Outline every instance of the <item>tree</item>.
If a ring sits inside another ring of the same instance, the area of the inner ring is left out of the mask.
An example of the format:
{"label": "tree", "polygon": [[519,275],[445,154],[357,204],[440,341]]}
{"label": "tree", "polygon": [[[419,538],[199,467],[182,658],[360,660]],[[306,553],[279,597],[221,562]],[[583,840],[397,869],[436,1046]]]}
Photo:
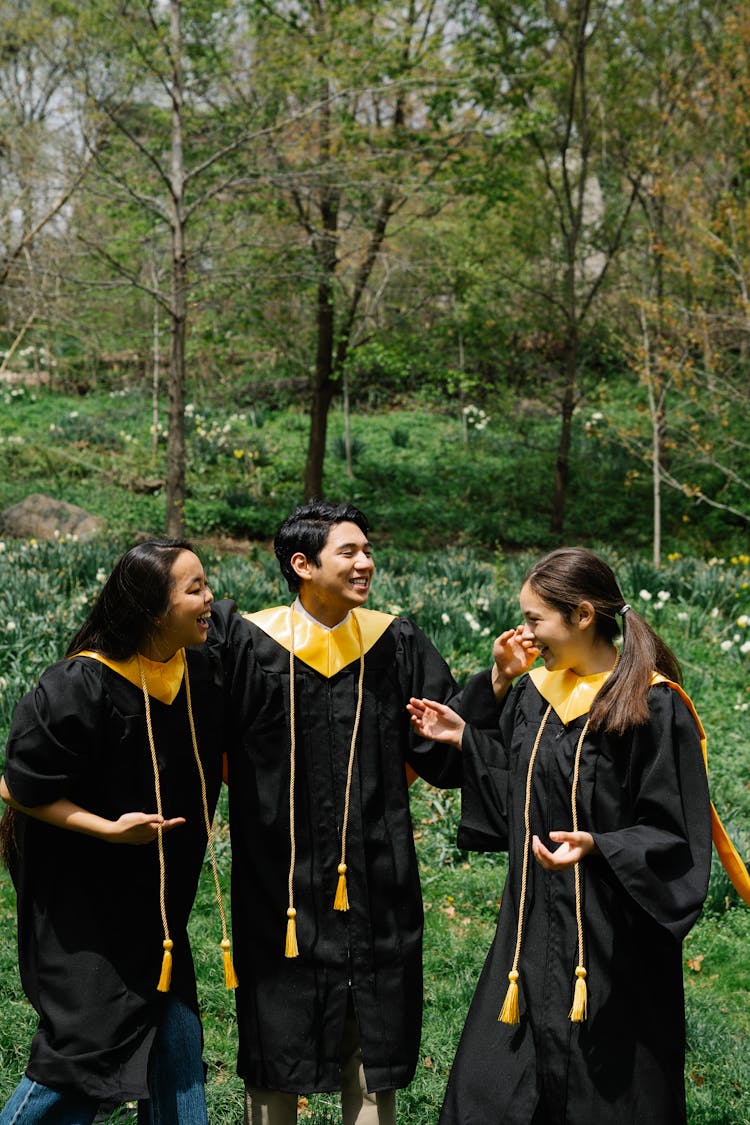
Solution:
{"label": "tree", "polygon": [[[508,181],[501,205],[510,211],[517,252],[509,256],[510,268],[501,272],[504,285],[514,293],[517,306],[524,305],[529,338],[525,346],[538,352],[537,378],[544,378],[546,392],[558,403],[560,422],[552,499],[551,531],[563,534],[574,411],[586,387],[587,339],[606,306],[607,286],[630,237],[634,208],[667,131],[649,87],[664,59],[658,36],[680,12],[673,2],[629,0],[619,5],[602,0],[533,0],[521,3],[477,0],[468,34],[477,56],[477,94],[498,119],[492,142],[496,161],[511,161],[517,170],[517,186]],[[672,100],[686,92],[682,80],[666,92]],[[495,190],[490,176],[484,190]],[[686,6],[692,15],[700,5]],[[525,160],[526,174],[518,174]]]}
{"label": "tree", "polygon": [[[183,535],[186,483],[185,417],[186,343],[190,299],[199,269],[210,273],[212,218],[208,213],[248,171],[235,158],[250,140],[252,118],[241,88],[250,60],[247,52],[238,49],[237,8],[230,3],[218,5],[195,0],[170,0],[162,4],[144,0],[131,0],[85,13],[80,26],[91,63],[87,72],[89,120],[104,121],[116,140],[97,156],[97,181],[90,189],[99,196],[96,212],[101,222],[97,231],[81,234],[91,252],[100,256],[121,280],[147,293],[163,307],[170,325],[167,446],[166,531],[173,536]],[[166,293],[159,287],[153,267],[153,239],[166,230],[169,236],[169,287]],[[129,220],[124,230],[112,227],[111,219],[115,208]],[[148,254],[133,252],[139,244]]]}
{"label": "tree", "polygon": [[397,219],[403,224],[427,221],[442,204],[440,179],[459,151],[466,129],[451,124],[456,83],[448,41],[449,5],[388,2],[370,6],[336,0],[303,0],[291,3],[256,2],[250,6],[258,42],[257,57],[270,127],[266,135],[266,167],[271,198],[284,206],[284,218],[295,220],[307,258],[303,275],[294,278],[295,287],[303,286],[311,309],[313,360],[311,382],[310,425],[304,480],[305,496],[322,494],[328,411],[342,380],[351,348],[371,337],[375,321],[366,319],[367,295],[388,283],[382,266],[384,247]]}
{"label": "tree", "polygon": [[79,100],[76,93],[75,28],[63,5],[36,0],[20,0],[0,6],[0,290],[3,296],[5,325],[11,341],[6,362],[36,319],[50,315],[42,280],[52,272],[39,249],[43,234],[49,236],[48,259],[54,242],[68,239],[67,207],[86,175],[94,152],[103,140],[98,132],[91,133],[88,145],[82,142]]}
{"label": "tree", "polygon": [[[633,364],[646,390],[651,426],[650,445],[634,430],[622,431],[626,445],[651,461],[654,499],[654,562],[661,561],[661,486],[680,491],[693,502],[708,505],[735,522],[750,523],[750,444],[744,440],[750,406],[747,375],[747,350],[750,343],[750,259],[746,250],[750,233],[750,197],[747,193],[748,67],[750,60],[750,21],[742,5],[726,13],[723,5],[701,6],[690,21],[661,27],[662,67],[653,89],[660,116],[669,126],[638,192],[642,219],[640,293],[635,296],[642,343],[632,349]],[[683,28],[679,54],[681,81],[672,80],[668,99],[664,95],[668,43],[675,26]]]}

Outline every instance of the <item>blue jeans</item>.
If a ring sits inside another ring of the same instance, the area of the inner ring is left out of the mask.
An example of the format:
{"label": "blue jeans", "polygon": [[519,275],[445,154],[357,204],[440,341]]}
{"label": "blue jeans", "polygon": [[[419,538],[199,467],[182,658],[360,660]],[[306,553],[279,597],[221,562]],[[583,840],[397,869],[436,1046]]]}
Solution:
{"label": "blue jeans", "polygon": [[[200,1022],[193,1011],[176,998],[167,997],[163,1018],[158,1029],[149,1059],[148,1076],[150,1099],[138,1103],[138,1124],[144,1125],[208,1125],[205,1095]],[[90,1125],[97,1113],[99,1102],[74,1091],[57,1091],[24,1077],[0,1114],[0,1125]]]}

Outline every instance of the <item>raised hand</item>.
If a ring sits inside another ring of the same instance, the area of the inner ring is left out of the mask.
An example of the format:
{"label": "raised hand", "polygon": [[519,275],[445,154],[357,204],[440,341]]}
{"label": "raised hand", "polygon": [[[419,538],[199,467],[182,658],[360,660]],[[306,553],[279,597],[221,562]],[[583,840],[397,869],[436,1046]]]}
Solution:
{"label": "raised hand", "polygon": [[406,707],[411,717],[412,726],[421,737],[450,744],[460,748],[465,723],[461,716],[444,704],[431,700],[411,698]]}
{"label": "raised hand", "polygon": [[519,626],[502,632],[496,639],[493,646],[493,657],[498,677],[508,683],[528,670],[536,659],[539,653],[532,640],[524,635],[525,626]]}

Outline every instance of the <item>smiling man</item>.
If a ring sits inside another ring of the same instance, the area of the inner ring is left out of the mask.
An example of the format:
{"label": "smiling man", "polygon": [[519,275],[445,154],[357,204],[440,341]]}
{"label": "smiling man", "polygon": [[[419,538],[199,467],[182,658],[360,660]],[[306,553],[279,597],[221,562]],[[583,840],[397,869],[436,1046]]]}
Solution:
{"label": "smiling man", "polygon": [[[405,707],[411,695],[455,699],[457,689],[445,661],[410,620],[364,608],[375,568],[365,517],[353,506],[314,501],[295,510],[278,529],[274,546],[284,577],[297,598],[293,603],[235,619],[226,647],[237,732],[229,758],[229,792],[233,858],[232,885],[235,959],[238,973],[239,1073],[245,1080],[247,1125],[294,1125],[299,1093],[341,1090],[344,1125],[395,1122],[395,1090],[410,1083],[419,1053],[422,1004],[422,902],[409,808],[407,767],[439,787],[460,784],[458,752],[414,737]],[[488,689],[486,704],[496,722],[495,700]]]}

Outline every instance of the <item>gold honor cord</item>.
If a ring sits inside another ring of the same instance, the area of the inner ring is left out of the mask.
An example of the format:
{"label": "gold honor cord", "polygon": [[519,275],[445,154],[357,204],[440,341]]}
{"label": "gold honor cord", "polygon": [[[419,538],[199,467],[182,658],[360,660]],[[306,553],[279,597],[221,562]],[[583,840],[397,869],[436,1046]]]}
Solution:
{"label": "gold honor cord", "polygon": [[365,661],[361,633],[356,615],[352,614],[355,623],[359,642],[360,651],[359,672],[356,710],[350,749],[348,764],[341,838],[341,851],[338,872],[339,877],[334,902],[334,909],[340,911],[349,911],[349,905],[346,878],[346,847],[349,818],[350,798],[356,743],[360,722],[363,697],[363,688]]}
{"label": "gold honor cord", "polygon": [[[296,930],[296,909],[294,905],[294,876],[296,861],[295,802],[294,796],[296,773],[296,706],[294,644],[294,611],[291,605],[289,612],[290,640],[289,665],[290,727],[290,778],[289,801],[290,835],[290,861],[288,877],[288,900],[285,957],[296,958],[299,954]],[[346,845],[349,817],[350,797],[356,746],[362,708],[365,656],[360,626],[355,613],[351,613],[356,628],[359,644],[359,674],[356,711],[349,752],[344,809],[342,824],[340,861],[338,865],[338,881],[333,907],[337,911],[349,911],[349,906],[346,877]]]}
{"label": "gold honor cord", "polygon": [[221,945],[224,969],[225,985],[226,989],[236,989],[238,981],[231,955],[231,945],[228,935],[226,917],[220,884],[214,844],[214,834],[209,812],[204,771],[199,754],[193,714],[187,660],[184,648],[182,652],[184,668],[187,708],[193,752],[200,781],[203,812],[216,895],[222,930],[222,940]]}
{"label": "gold honor cord", "polygon": [[[224,966],[225,986],[229,989],[236,988],[238,983],[232,960],[214,845],[213,832],[209,811],[204,771],[199,753],[192,706],[187,659],[183,648],[182,653],[188,718],[193,752],[200,782],[202,805],[223,936],[221,944]],[[157,831],[160,883],[160,908],[164,934],[162,970],[156,990],[167,993],[171,982],[172,954],[173,944],[169,934],[166,906],[166,870],[163,843],[163,830],[160,825]],[[150,701],[144,668],[139,654],[137,654],[145,709],[147,731],[152,763],[158,815],[163,818],[159,771],[152,725]]]}
{"label": "gold honor cord", "polygon": [[527,888],[528,857],[530,842],[530,814],[531,784],[534,765],[542,735],[552,709],[551,703],[543,716],[534,742],[527,772],[524,811],[524,823],[525,829],[521,889],[519,904],[516,943],[512,967],[508,975],[509,982],[504,1002],[498,1017],[499,1022],[514,1025],[519,1023],[518,986],[519,973],[518,968],[522,938],[523,920]]}
{"label": "gold honor cord", "polygon": [[[530,821],[531,786],[534,767],[541,739],[552,708],[550,703],[539,726],[528,765],[525,792],[524,817],[525,832],[522,865],[522,873],[515,952],[512,967],[508,975],[509,982],[502,1008],[498,1017],[499,1022],[515,1025],[520,1022],[518,995],[519,965],[527,890],[530,841],[531,836]],[[578,963],[575,971],[576,977],[573,1004],[569,1013],[569,1019],[574,1022],[581,1022],[586,1018],[587,1004],[586,971],[584,964],[584,940],[580,867],[577,861],[574,866],[576,917],[578,941]],[[571,800],[573,823],[573,831],[578,831],[577,802],[576,797],[583,744],[589,725],[588,719],[579,738],[576,750]]]}
{"label": "gold honor cord", "polygon": [[[582,1022],[587,1016],[587,999],[586,970],[584,964],[584,936],[583,927],[580,860],[573,865],[574,867],[576,917],[578,936],[578,962],[575,972],[576,978],[573,1002],[568,1018],[573,1022]],[[571,798],[573,831],[578,832],[577,797],[581,757],[584,740],[589,727],[588,718],[580,735],[576,750]]]}
{"label": "gold honor cord", "polygon": [[[173,942],[170,937],[166,908],[166,876],[162,826],[158,825],[157,836],[159,867],[159,889],[160,909],[164,936],[163,943],[163,956],[160,977],[156,989],[161,992],[169,991],[171,980]],[[157,813],[163,820],[159,770],[152,725],[150,702],[144,668],[139,654],[137,654],[138,664],[144,701],[147,732],[154,779]]]}

